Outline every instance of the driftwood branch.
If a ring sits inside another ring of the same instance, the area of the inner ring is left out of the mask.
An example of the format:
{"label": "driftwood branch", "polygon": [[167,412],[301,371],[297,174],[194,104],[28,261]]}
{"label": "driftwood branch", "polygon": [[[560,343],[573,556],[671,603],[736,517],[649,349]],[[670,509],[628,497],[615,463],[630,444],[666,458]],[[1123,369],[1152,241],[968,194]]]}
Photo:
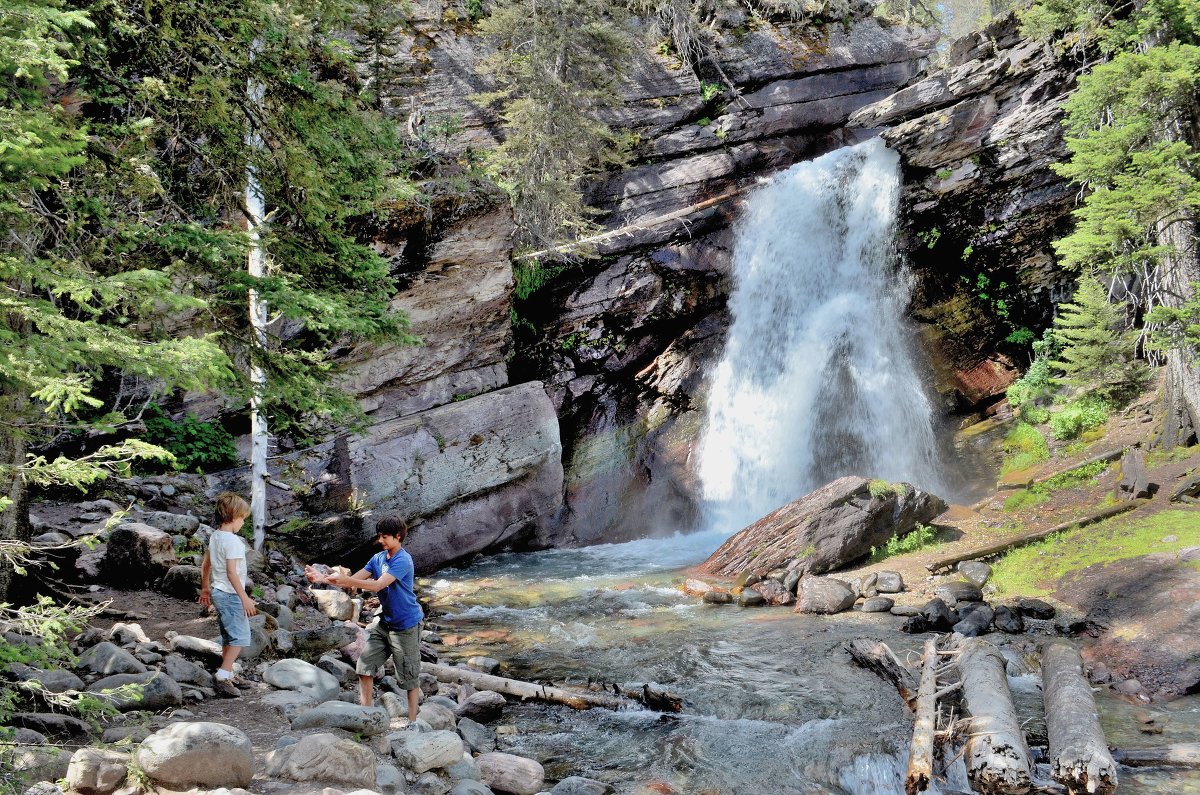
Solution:
{"label": "driftwood branch", "polygon": [[1090,686],[1084,676],[1079,652],[1067,641],[1047,642],[1042,651],[1042,677],[1050,761],[1052,777],[1067,787],[1070,792],[1083,792],[1107,795],[1117,790],[1117,766],[1107,746]]}
{"label": "driftwood branch", "polygon": [[633,702],[629,699],[606,692],[595,692],[549,686],[491,675],[468,669],[422,661],[422,671],[433,674],[439,681],[453,684],[467,683],[479,690],[487,690],[501,693],[523,699],[530,699],[561,703],[576,709],[588,709],[596,707],[616,710],[629,707]]}
{"label": "driftwood branch", "polygon": [[1182,743],[1158,747],[1135,749],[1113,749],[1114,760],[1122,765],[1130,767],[1160,767],[1169,768],[1200,769],[1200,743]]}
{"label": "driftwood branch", "polygon": [[921,675],[915,707],[916,717],[910,747],[910,752],[905,784],[906,795],[914,795],[927,789],[933,777],[934,739],[937,696],[937,682],[935,667],[938,658],[936,636],[925,640]]}
{"label": "driftwood branch", "polygon": [[897,689],[902,699],[911,707],[917,694],[918,684],[912,672],[898,660],[886,644],[868,639],[856,639],[846,644],[846,649],[855,663],[892,683]]}
{"label": "driftwood branch", "polygon": [[995,556],[1015,548],[1039,541],[1051,535],[1095,523],[1132,510],[1147,502],[1144,498],[1113,506],[1109,506],[1079,518],[1058,524],[1049,528],[1028,533],[1001,542],[954,555],[937,559],[927,564],[925,568],[934,573],[950,569],[961,561],[981,559]]}
{"label": "driftwood branch", "polygon": [[1021,726],[1017,719],[1008,685],[1004,660],[991,644],[974,638],[963,640],[959,666],[963,690],[964,707],[970,716],[970,727],[965,752],[968,776],[976,790],[983,793],[1015,793],[1028,791],[1032,784],[1032,763]]}

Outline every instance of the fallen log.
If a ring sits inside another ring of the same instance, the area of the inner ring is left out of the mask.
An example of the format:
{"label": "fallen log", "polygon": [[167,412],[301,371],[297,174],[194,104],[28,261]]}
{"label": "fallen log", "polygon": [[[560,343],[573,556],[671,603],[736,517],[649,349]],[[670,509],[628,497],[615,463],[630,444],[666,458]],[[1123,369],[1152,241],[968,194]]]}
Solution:
{"label": "fallen log", "polygon": [[927,789],[933,777],[934,741],[937,691],[936,663],[938,658],[936,636],[926,640],[924,646],[922,670],[915,708],[916,716],[910,747],[910,752],[905,784],[906,795],[914,795]]}
{"label": "fallen log", "polygon": [[1076,519],[1061,523],[1049,528],[1028,533],[994,544],[934,560],[926,565],[927,570],[935,574],[951,568],[962,561],[981,559],[995,556],[1021,546],[1042,540],[1051,535],[1095,523],[1132,510],[1149,501],[1144,499],[1136,499],[1118,505],[1108,506],[1092,513]]}
{"label": "fallen log", "polygon": [[1154,767],[1194,769],[1200,769],[1200,743],[1179,743],[1160,747],[1133,749],[1113,749],[1113,757],[1117,763],[1130,767]]}
{"label": "fallen log", "polygon": [[1042,676],[1051,776],[1066,786],[1070,793],[1095,793],[1105,795],[1115,792],[1117,785],[1116,763],[1109,751],[1099,720],[1091,688],[1084,676],[1080,654],[1069,642],[1059,640],[1046,643],[1042,651]]}
{"label": "fallen log", "polygon": [[1006,677],[1004,660],[990,643],[969,637],[962,642],[958,663],[962,687],[964,708],[970,716],[968,737],[964,751],[968,777],[976,790],[985,793],[1026,793],[1032,785],[1032,763],[1021,727],[1017,719]]}
{"label": "fallen log", "polygon": [[633,702],[626,698],[606,692],[594,692],[549,686],[487,674],[474,670],[427,662],[422,662],[421,671],[434,675],[439,681],[454,684],[468,683],[477,689],[497,692],[523,699],[532,699],[564,704],[575,709],[588,709],[596,707],[614,710],[629,707]]}
{"label": "fallen log", "polygon": [[888,646],[882,642],[865,639],[857,639],[846,643],[846,649],[855,663],[892,683],[896,688],[907,705],[912,709],[916,697],[918,684],[912,672],[898,660]]}

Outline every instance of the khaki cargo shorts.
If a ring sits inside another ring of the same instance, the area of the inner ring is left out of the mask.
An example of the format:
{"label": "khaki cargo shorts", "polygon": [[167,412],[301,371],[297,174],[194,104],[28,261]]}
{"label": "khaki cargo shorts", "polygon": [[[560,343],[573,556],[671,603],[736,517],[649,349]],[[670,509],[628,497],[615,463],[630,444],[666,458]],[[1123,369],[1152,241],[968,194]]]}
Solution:
{"label": "khaki cargo shorts", "polygon": [[401,688],[408,690],[419,688],[420,660],[420,650],[419,641],[423,622],[409,629],[400,631],[388,629],[380,619],[367,627],[367,639],[356,666],[356,673],[361,676],[373,676],[378,668],[383,665],[390,653],[395,666],[395,674]]}

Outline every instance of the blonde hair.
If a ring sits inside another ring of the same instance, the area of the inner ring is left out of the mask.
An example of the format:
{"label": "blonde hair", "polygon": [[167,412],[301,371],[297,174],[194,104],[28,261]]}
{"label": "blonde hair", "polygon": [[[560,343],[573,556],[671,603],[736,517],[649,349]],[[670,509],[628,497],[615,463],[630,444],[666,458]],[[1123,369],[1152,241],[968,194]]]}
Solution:
{"label": "blonde hair", "polygon": [[248,517],[252,511],[249,505],[238,493],[226,492],[218,496],[216,502],[216,522],[218,526],[225,525],[238,519]]}

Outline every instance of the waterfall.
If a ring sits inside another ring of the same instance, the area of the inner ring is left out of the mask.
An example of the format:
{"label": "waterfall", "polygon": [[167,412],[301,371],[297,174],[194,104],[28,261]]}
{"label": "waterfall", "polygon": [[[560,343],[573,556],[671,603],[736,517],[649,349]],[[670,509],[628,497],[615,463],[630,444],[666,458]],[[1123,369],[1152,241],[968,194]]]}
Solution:
{"label": "waterfall", "polygon": [[698,465],[709,528],[732,532],[839,476],[850,474],[910,483],[944,494],[931,405],[913,358],[912,331],[902,319],[911,286],[893,244],[900,183],[898,156],[875,139],[789,168],[752,194],[738,228],[734,252],[734,287],[729,303],[732,319],[724,355],[714,371]]}

